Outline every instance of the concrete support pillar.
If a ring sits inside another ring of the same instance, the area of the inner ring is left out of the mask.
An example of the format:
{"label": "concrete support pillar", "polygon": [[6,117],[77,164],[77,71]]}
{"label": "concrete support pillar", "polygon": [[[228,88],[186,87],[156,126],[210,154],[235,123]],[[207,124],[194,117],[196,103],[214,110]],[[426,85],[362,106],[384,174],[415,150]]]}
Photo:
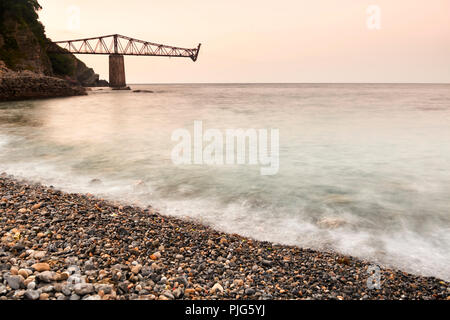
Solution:
{"label": "concrete support pillar", "polygon": [[126,87],[125,67],[124,64],[124,55],[113,54],[109,56],[109,79],[110,87],[117,88],[121,88]]}

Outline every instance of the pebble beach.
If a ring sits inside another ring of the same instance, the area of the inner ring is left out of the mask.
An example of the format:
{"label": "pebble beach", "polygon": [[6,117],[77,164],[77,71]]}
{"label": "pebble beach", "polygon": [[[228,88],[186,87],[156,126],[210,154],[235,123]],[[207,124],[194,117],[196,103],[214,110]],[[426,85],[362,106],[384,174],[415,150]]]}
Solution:
{"label": "pebble beach", "polygon": [[331,252],[323,252],[257,241],[234,234],[226,234],[192,221],[165,216],[152,208],[140,208],[104,200],[89,194],[68,194],[54,188],[18,180],[3,173],[0,177],[0,300],[192,300],[231,299],[258,300],[313,299],[362,300],[397,299],[450,300],[449,282],[432,277],[425,277],[387,268],[380,267],[379,289],[370,289],[367,283],[373,263]]}

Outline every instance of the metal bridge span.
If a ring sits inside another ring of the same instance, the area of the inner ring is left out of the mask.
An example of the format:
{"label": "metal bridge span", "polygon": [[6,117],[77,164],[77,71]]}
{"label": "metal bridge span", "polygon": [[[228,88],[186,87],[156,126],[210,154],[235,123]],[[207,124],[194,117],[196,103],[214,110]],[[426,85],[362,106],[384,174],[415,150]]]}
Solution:
{"label": "metal bridge span", "polygon": [[126,81],[124,59],[124,55],[135,56],[150,56],[169,57],[190,58],[195,62],[199,55],[201,44],[192,49],[164,45],[135,39],[116,34],[97,37],[73,40],[61,41],[52,42],[47,49],[48,53],[71,54],[86,54],[109,55],[109,82],[111,87],[116,88],[126,87]]}

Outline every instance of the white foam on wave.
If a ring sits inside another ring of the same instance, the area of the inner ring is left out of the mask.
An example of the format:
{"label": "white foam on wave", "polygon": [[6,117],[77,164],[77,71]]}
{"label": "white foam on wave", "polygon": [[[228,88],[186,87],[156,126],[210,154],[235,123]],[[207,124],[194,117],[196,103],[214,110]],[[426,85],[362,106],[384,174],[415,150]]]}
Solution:
{"label": "white foam on wave", "polygon": [[0,135],[0,153],[4,147],[10,142],[10,138],[8,136],[4,135]]}
{"label": "white foam on wave", "polygon": [[397,268],[409,272],[426,276],[433,276],[450,281],[450,270],[444,267],[450,264],[446,244],[450,243],[449,230],[436,230],[437,237],[443,239],[444,246],[438,246],[428,239],[410,230],[404,230],[398,233],[390,233],[376,234],[365,231],[356,231],[350,228],[343,227],[328,229],[320,228],[315,224],[305,221],[300,217],[281,217],[272,215],[268,212],[251,212],[245,207],[236,204],[222,207],[216,201],[204,200],[165,200],[161,204],[165,213],[179,217],[188,217],[212,226],[219,230],[230,233],[236,233],[259,240],[320,250],[333,251],[367,260],[388,267]]}
{"label": "white foam on wave", "polygon": [[[135,185],[136,181],[126,180],[109,180],[103,177],[79,176],[45,161],[24,161],[0,165],[0,172],[4,171],[19,178],[54,186],[66,192],[90,193],[107,199],[133,203],[143,206],[151,205],[165,214],[182,218],[189,218],[228,233],[236,233],[259,240],[320,250],[334,251],[368,260],[385,266],[397,268],[413,273],[428,276],[434,276],[450,281],[450,270],[444,266],[449,266],[448,245],[450,241],[450,230],[438,226],[434,229],[436,242],[405,227],[395,233],[383,233],[355,230],[358,218],[349,213],[340,215],[348,223],[332,228],[325,228],[304,219],[303,215],[294,216],[274,213],[273,208],[256,209],[247,201],[224,204],[218,199],[194,199],[186,197],[178,200],[159,198],[154,186],[146,185],[145,190],[136,190]],[[88,183],[94,178],[99,178],[102,182],[96,186]]]}

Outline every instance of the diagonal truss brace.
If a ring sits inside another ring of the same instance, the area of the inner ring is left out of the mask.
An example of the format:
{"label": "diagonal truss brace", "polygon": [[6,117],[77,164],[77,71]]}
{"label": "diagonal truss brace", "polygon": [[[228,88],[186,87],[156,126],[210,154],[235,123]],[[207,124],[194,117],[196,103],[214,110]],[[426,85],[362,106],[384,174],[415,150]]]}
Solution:
{"label": "diagonal truss brace", "polygon": [[47,51],[50,53],[71,54],[89,54],[110,55],[115,54],[120,55],[143,56],[179,57],[191,58],[194,62],[197,60],[201,45],[200,43],[197,48],[191,49],[169,46],[135,39],[116,34],[112,35],[91,38],[53,42],[48,46]]}

